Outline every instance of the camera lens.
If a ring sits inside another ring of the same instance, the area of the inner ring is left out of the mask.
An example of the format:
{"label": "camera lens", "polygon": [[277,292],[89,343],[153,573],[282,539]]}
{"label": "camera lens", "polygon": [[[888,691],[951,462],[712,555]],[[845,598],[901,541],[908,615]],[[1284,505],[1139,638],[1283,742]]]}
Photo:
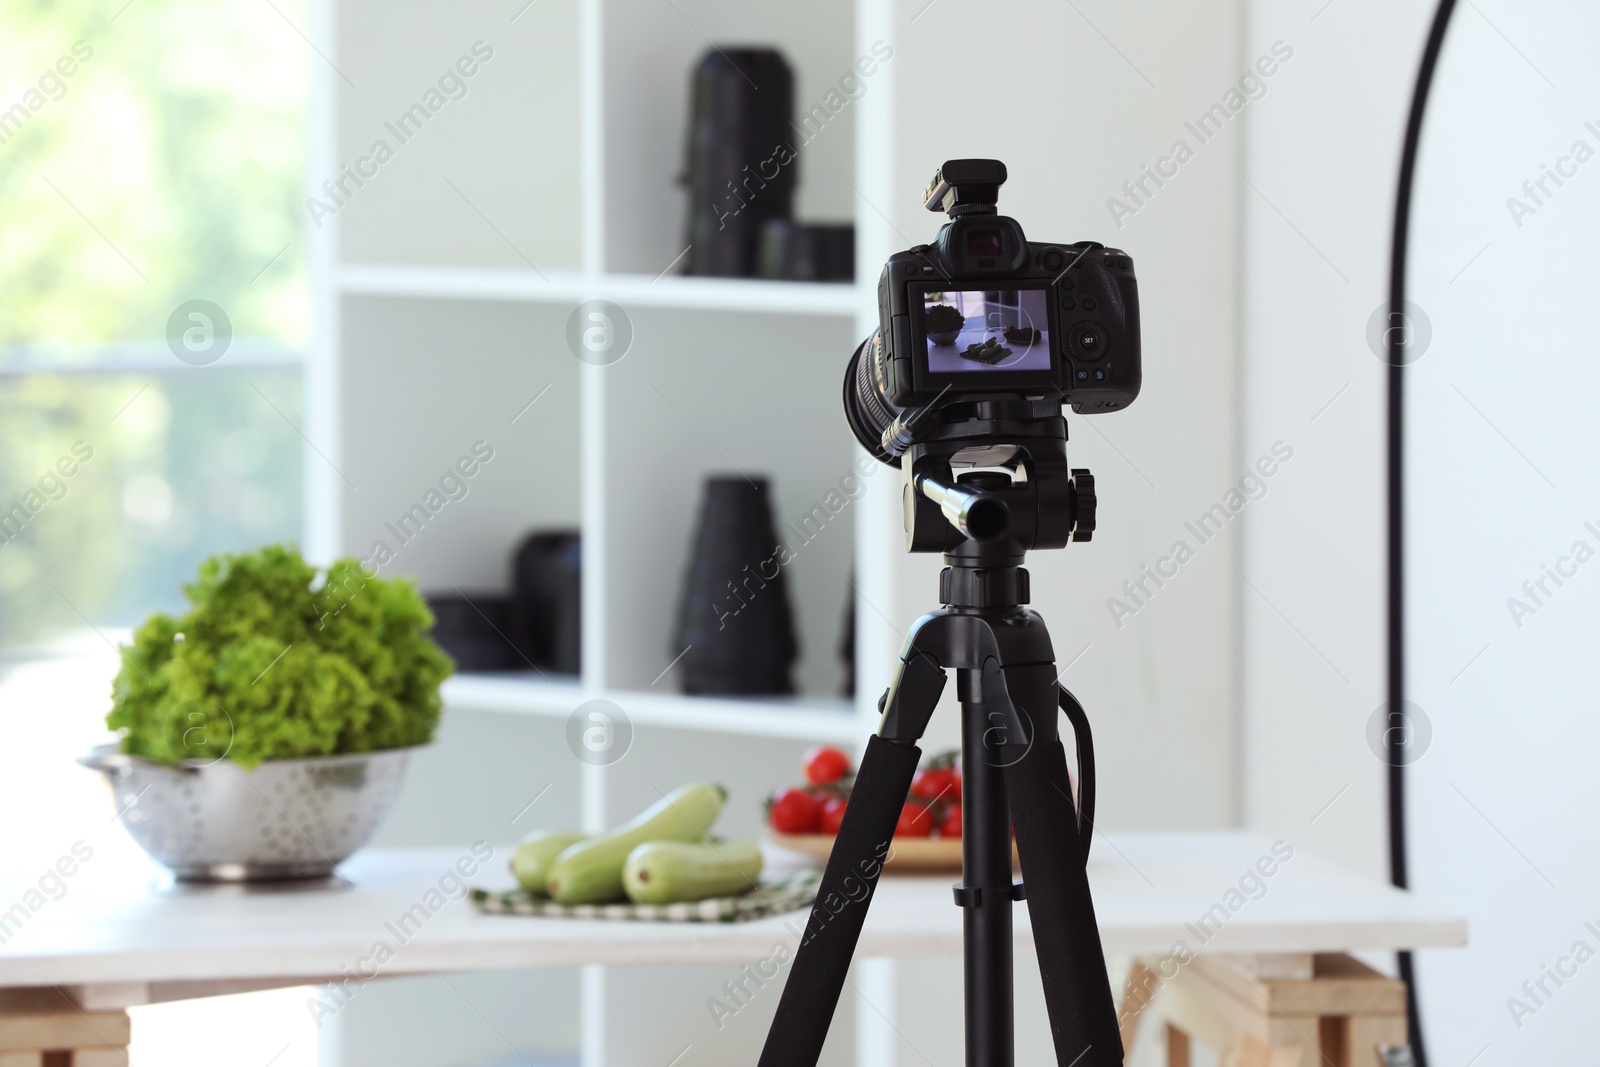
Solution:
{"label": "camera lens", "polygon": [[968,229],[965,242],[967,255],[975,257],[997,257],[1002,254],[1003,244],[1001,233],[998,229],[985,227]]}
{"label": "camera lens", "polygon": [[876,332],[857,347],[844,378],[843,400],[848,423],[863,448],[881,462],[892,466],[897,464],[897,459],[886,451],[883,445],[883,433],[896,420],[875,379],[873,364],[875,355],[881,352],[881,333]]}

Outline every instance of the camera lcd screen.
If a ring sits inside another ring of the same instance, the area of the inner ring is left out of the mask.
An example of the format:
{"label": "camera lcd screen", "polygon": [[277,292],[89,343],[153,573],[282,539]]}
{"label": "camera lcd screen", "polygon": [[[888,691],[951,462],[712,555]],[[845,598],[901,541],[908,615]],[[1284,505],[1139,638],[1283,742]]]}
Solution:
{"label": "camera lcd screen", "polygon": [[938,374],[984,371],[1048,372],[1051,368],[1050,341],[1048,334],[1048,295],[1044,288],[984,290],[980,291],[931,291],[923,293],[922,332],[927,353],[928,372]]}

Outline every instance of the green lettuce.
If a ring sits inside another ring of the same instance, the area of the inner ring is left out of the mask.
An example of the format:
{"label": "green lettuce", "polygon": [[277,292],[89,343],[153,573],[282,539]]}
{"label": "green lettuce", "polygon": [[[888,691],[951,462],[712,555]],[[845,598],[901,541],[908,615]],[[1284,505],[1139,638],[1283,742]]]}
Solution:
{"label": "green lettuce", "polygon": [[114,682],[108,727],[123,731],[122,751],[163,762],[230,758],[248,769],[266,760],[389,749],[428,743],[441,715],[440,683],[453,672],[453,663],[427,635],[434,618],[414,586],[406,580],[368,577],[354,558],[335,561],[322,576],[291,546],[273,545],[249,554],[215,556],[201,564],[197,581],[183,588],[192,608],[178,618],[155,613],[134,632],[132,644],[121,649],[122,666]]}

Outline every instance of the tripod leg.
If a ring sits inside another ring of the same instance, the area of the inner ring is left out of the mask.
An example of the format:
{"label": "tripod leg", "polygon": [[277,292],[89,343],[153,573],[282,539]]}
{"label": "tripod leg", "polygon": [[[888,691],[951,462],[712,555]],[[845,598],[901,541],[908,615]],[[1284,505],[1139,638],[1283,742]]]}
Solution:
{"label": "tripod leg", "polygon": [[1004,671],[1009,695],[1031,729],[1030,735],[1005,746],[1005,779],[1057,1059],[1063,1067],[1123,1067],[1123,1052],[1110,985],[1090,892],[1064,748],[1055,730],[1057,698],[1052,671],[1029,666]]}
{"label": "tripod leg", "polygon": [[817,1063],[851,963],[868,907],[922,752],[914,744],[931,716],[946,679],[942,670],[927,656],[911,653],[891,689],[881,735],[870,738],[802,940],[791,968],[758,1067],[813,1067]]}
{"label": "tripod leg", "polygon": [[970,1067],[1012,1067],[1015,1061],[1014,1022],[1013,906],[1014,894],[1009,806],[1006,791],[1000,742],[1004,735],[988,714],[988,708],[970,692],[970,670],[961,673],[963,728],[962,763],[963,856],[961,885],[956,889],[963,914],[966,1064]]}

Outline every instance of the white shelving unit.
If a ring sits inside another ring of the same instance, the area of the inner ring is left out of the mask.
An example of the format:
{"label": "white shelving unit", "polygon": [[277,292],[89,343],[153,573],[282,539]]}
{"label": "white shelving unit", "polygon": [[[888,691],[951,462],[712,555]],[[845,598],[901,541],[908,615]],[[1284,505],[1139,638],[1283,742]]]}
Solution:
{"label": "white shelving unit", "polygon": [[[597,830],[655,799],[654,787],[714,774],[734,791],[724,826],[751,833],[760,819],[757,789],[797,777],[799,750],[821,740],[854,747],[876,726],[875,697],[841,698],[837,646],[850,590],[885,584],[895,540],[860,502],[803,545],[785,573],[802,646],[794,698],[710,699],[677,693],[670,636],[704,477],[734,471],[771,478],[778,526],[809,513],[861,455],[843,430],[837,401],[843,361],[875,313],[871,284],[842,285],[678,276],[686,201],[674,178],[681,167],[691,67],[712,40],[775,42],[797,72],[796,101],[818,100],[861,54],[855,0],[825,0],[798,10],[717,0],[548,0],[535,6],[483,0],[447,5],[321,0],[317,15],[331,69],[320,72],[310,193],[358,157],[476,41],[491,48],[460,99],[451,99],[315,234],[320,336],[310,380],[310,547],[319,556],[393,549],[387,573],[414,575],[424,591],[505,589],[513,545],[533,528],[579,528],[584,539],[582,677],[545,679],[533,674],[457,675],[443,691],[451,738],[526,736],[530,781],[576,781],[582,827]],[[542,1026],[571,1027],[560,1006],[579,987],[578,1035],[584,1067],[668,1061],[665,988],[716,990],[702,969],[585,969],[582,977],[532,976],[528,999],[554,1002]],[[815,220],[850,219],[857,190],[873,186],[857,158],[853,111],[801,150],[800,215]],[[613,701],[632,721],[635,747],[614,767],[579,765],[564,743],[567,716],[593,699]],[[587,299],[611,300],[628,315],[635,339],[624,359],[605,367],[583,364],[565,344],[568,314]],[[419,533],[397,544],[392,524],[479,441],[494,457]],[[472,817],[472,754],[454,752],[438,804]],[[758,1025],[719,1052],[753,1061]],[[422,832],[407,841],[402,818],[387,843],[446,845]],[[536,815],[501,828],[502,840],[540,824]],[[841,1055],[853,1042],[849,1010],[841,1012]],[[863,229],[861,262],[882,261]],[[363,1021],[354,1009],[345,1022],[357,1047]]]}
{"label": "white shelving unit", "polygon": [[[870,284],[888,253],[931,236],[937,224],[914,197],[943,158],[998,155],[1012,169],[1003,204],[1033,235],[1120,242],[1140,264],[1147,388],[1135,409],[1072,426],[1073,465],[1094,468],[1102,486],[1101,533],[1092,544],[1029,559],[1035,600],[1050,622],[1059,661],[1095,719],[1104,815],[1120,828],[1223,826],[1238,818],[1237,550],[1217,547],[1125,628],[1108,622],[1102,605],[1239,479],[1259,445],[1238,438],[1238,264],[1245,244],[1279,241],[1278,219],[1258,234],[1240,224],[1242,121],[1131,219],[1107,221],[1105,202],[1248,67],[1241,3],[1062,6],[835,0],[788,6],[721,0],[315,0],[308,34],[320,52],[309,196],[363,155],[478,42],[494,53],[316,233],[317,343],[308,375],[309,550],[364,554],[474,441],[492,445],[495,457],[422,533],[398,548],[392,572],[416,575],[425,589],[502,589],[510,546],[533,527],[581,528],[585,555],[583,676],[551,685],[534,678],[461,677],[450,682],[443,743],[420,759],[383,844],[450,846],[564,822],[596,827],[658,799],[654,787],[711,776],[731,787],[726,832],[754,832],[760,792],[794,777],[796,758],[810,741],[864,739],[905,629],[931,602],[939,559],[900,552],[898,478],[881,471],[786,570],[800,628],[799,696],[786,702],[702,700],[677,695],[669,639],[703,476],[738,468],[772,477],[779,525],[809,511],[861,455],[841,428],[838,381],[847,352],[876,324]],[[858,285],[834,286],[681,278],[671,268],[684,251],[681,171],[690,68],[710,43],[778,45],[796,70],[799,113],[836,97],[827,125],[800,145],[800,217],[856,223]],[[648,967],[494,978],[515,1009],[496,1023],[537,1059],[582,1052],[585,1067],[672,1062],[694,1041],[679,1066],[752,1061],[776,996],[740,1012],[738,1033],[709,1033],[705,1006],[730,970]],[[960,961],[858,960],[824,1062],[904,1067],[959,1053]],[[323,1067],[423,1067],[504,1059],[506,1048],[441,1050],[424,1039],[448,988],[397,1000],[376,982],[340,1015],[350,1050],[382,1047],[388,1056]],[[565,744],[566,714],[593,698],[617,702],[637,728],[626,760],[607,769],[576,763]],[[611,367],[580,364],[563,340],[571,308],[594,297],[622,306],[634,326],[634,347]],[[857,699],[841,701],[836,647],[849,592],[857,601]],[[949,686],[924,748],[955,745],[960,731]],[[869,78],[851,74],[881,41],[895,51]],[[1038,1022],[1043,1010],[1032,992],[1018,1020]],[[1287,83],[1251,110],[1284,106]]]}

